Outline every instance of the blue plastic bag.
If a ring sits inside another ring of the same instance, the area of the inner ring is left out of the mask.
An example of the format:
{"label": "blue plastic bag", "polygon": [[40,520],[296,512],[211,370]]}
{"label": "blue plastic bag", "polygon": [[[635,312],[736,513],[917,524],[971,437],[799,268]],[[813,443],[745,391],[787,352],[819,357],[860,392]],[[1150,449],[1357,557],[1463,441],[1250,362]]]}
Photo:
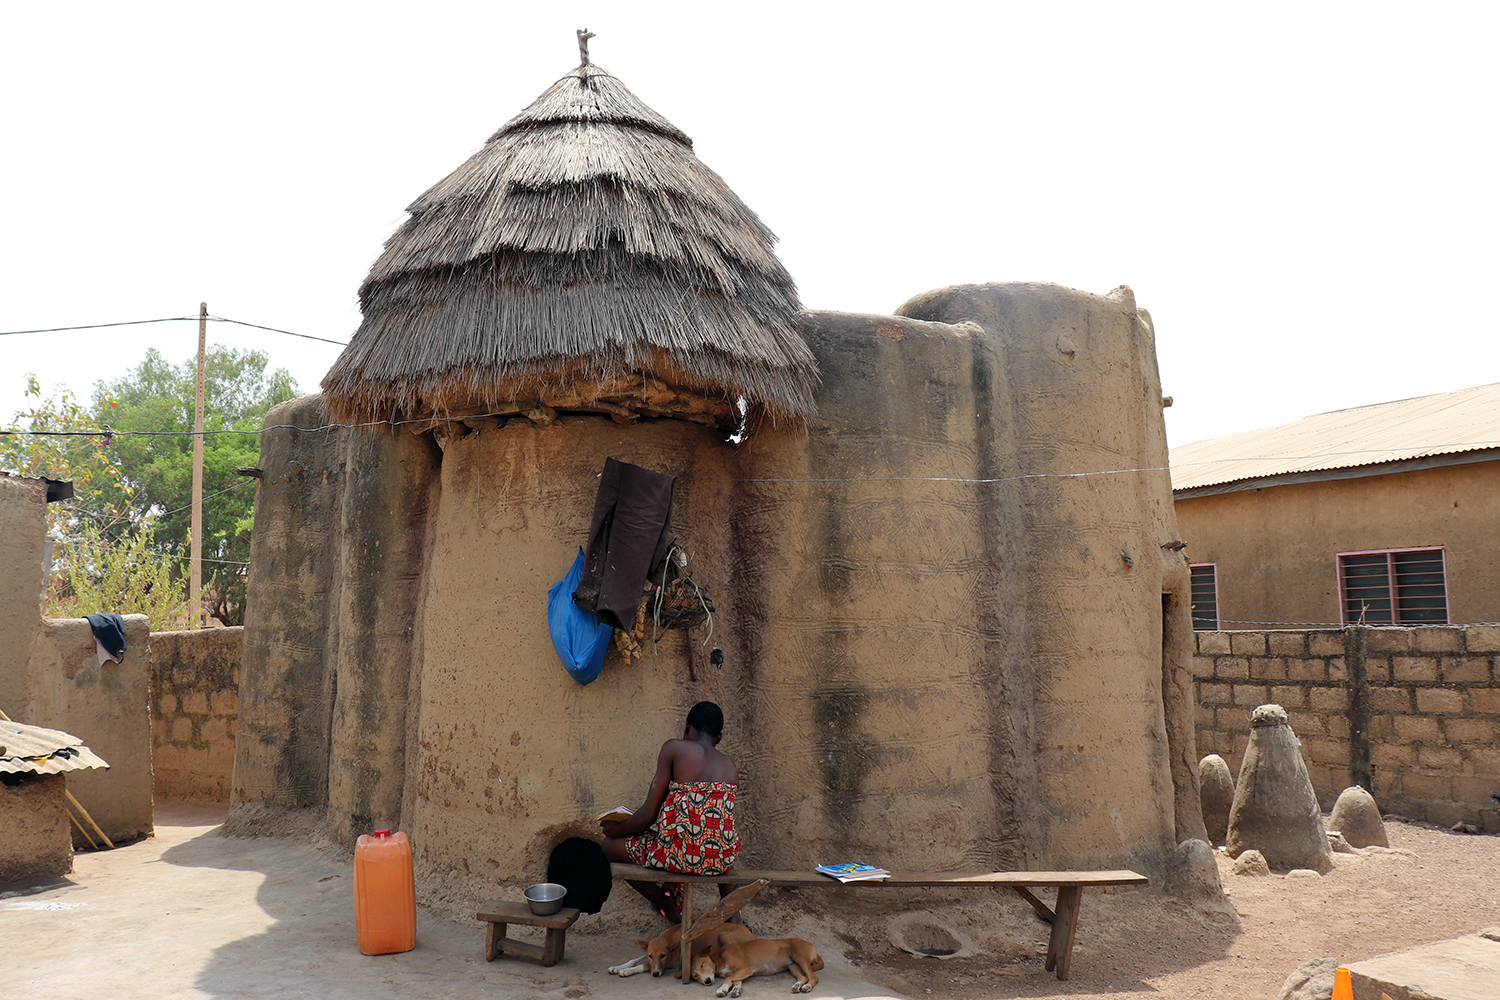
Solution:
{"label": "blue plastic bag", "polygon": [[593,614],[575,605],[572,596],[578,585],[584,566],[584,550],[580,548],[574,563],[564,578],[549,589],[547,610],[548,624],[554,646],[568,673],[582,686],[592,682],[600,672],[613,630],[610,625],[599,622]]}

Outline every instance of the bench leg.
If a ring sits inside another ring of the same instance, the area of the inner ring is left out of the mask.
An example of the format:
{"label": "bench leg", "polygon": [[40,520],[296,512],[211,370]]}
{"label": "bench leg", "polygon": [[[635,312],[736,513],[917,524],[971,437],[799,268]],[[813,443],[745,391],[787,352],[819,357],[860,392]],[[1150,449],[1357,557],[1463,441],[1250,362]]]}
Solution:
{"label": "bench leg", "polygon": [[680,909],[682,919],[679,951],[681,982],[684,984],[691,983],[692,941],[686,936],[694,923],[694,882],[684,882]]}
{"label": "bench leg", "polygon": [[541,956],[541,965],[548,967],[555,964],[564,957],[566,929],[547,929]]}
{"label": "bench leg", "polygon": [[1079,912],[1082,888],[1078,886],[1059,886],[1045,968],[1049,971],[1055,970],[1058,980],[1067,980],[1069,976],[1071,957]]}
{"label": "bench leg", "polygon": [[502,942],[506,937],[506,923],[488,922],[487,926],[485,948],[485,961],[494,961],[499,955],[502,949]]}

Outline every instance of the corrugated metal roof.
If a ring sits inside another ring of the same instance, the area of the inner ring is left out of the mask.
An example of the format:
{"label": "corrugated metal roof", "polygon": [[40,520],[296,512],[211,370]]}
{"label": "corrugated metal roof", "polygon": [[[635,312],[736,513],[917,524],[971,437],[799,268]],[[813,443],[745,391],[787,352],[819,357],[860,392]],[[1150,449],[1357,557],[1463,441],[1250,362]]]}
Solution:
{"label": "corrugated metal roof", "polygon": [[0,721],[0,771],[44,774],[99,767],[109,767],[107,763],[93,753],[76,737],[60,731],[8,721]]}
{"label": "corrugated metal roof", "polygon": [[1500,382],[1477,387],[1320,414],[1278,426],[1201,441],[1170,449],[1172,489],[1180,491],[1261,478],[1311,473],[1500,448]]}

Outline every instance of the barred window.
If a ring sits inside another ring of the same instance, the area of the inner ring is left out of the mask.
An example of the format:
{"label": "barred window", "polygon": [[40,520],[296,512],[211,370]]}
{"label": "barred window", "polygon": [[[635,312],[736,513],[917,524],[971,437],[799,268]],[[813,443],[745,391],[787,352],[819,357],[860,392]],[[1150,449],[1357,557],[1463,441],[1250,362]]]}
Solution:
{"label": "barred window", "polygon": [[1217,630],[1219,626],[1217,603],[1217,588],[1216,565],[1211,563],[1190,564],[1191,580],[1190,586],[1191,600],[1191,613],[1194,630]]}
{"label": "barred window", "polygon": [[1345,553],[1338,554],[1338,575],[1343,622],[1351,624],[1448,624],[1448,613],[1444,551],[1441,546]]}

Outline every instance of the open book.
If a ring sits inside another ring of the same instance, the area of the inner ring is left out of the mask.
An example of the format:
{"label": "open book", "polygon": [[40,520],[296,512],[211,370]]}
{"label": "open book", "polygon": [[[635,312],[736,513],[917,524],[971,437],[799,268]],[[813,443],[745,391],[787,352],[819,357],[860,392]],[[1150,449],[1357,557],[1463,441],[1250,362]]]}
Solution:
{"label": "open book", "polygon": [[610,821],[623,821],[630,817],[633,813],[633,809],[622,805],[614,807],[600,814],[597,818],[599,822]]}
{"label": "open book", "polygon": [[889,877],[891,873],[883,868],[871,865],[859,863],[844,863],[840,864],[818,866],[816,870],[820,873],[830,876],[842,882],[885,879]]}

